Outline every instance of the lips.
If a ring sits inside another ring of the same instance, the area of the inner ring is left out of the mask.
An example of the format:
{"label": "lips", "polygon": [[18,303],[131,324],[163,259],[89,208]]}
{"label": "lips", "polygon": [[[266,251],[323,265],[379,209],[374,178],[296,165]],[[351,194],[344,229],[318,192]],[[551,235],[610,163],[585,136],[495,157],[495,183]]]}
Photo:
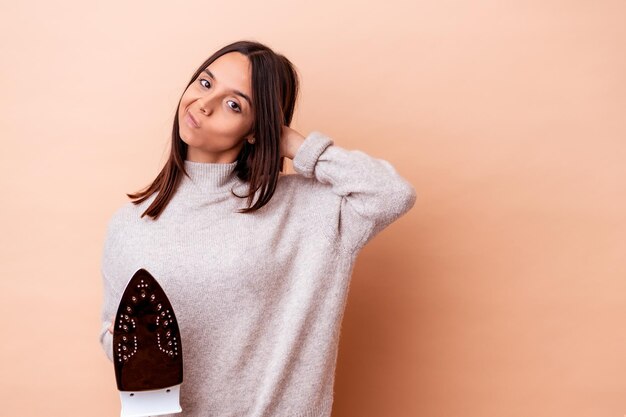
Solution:
{"label": "lips", "polygon": [[186,112],[186,116],[185,118],[187,122],[190,126],[195,128],[199,128],[200,126],[197,120],[191,115],[189,111]]}

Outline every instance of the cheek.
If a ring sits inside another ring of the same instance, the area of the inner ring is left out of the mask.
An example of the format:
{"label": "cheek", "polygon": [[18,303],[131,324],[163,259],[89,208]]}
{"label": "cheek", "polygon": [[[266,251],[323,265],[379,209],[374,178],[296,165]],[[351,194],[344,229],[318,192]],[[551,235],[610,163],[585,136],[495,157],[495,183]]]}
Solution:
{"label": "cheek", "polygon": [[254,121],[252,117],[249,115],[245,115],[240,117],[240,123],[243,134],[246,134],[250,132],[253,126]]}
{"label": "cheek", "polygon": [[231,116],[227,116],[222,114],[212,120],[207,122],[207,127],[211,130],[219,132],[225,136],[237,138],[243,135],[245,129],[245,125],[243,125],[242,120],[237,117]]}
{"label": "cheek", "polygon": [[180,121],[182,121],[182,117],[184,115],[188,105],[188,101],[183,98],[180,103],[178,110],[179,119],[181,119]]}
{"label": "cheek", "polygon": [[197,95],[196,95],[193,90],[191,86],[190,88],[186,90],[181,98],[179,108],[179,112],[184,113],[190,104],[195,100]]}
{"label": "cheek", "polygon": [[239,120],[239,127],[240,135],[243,136],[248,134],[252,132],[254,121],[250,116],[241,116]]}
{"label": "cheek", "polygon": [[226,109],[221,109],[221,111],[214,112],[212,116],[207,121],[207,126],[209,126],[213,129],[232,134],[239,135],[245,132],[249,128],[249,124],[245,117],[231,113]]}

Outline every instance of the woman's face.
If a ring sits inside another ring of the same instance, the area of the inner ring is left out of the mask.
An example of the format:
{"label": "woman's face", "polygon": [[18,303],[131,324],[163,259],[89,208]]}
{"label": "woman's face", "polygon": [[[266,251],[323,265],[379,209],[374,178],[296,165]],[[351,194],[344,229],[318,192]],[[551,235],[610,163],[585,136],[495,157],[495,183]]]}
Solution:
{"label": "woman's face", "polygon": [[193,82],[184,93],[178,109],[179,133],[183,141],[188,145],[187,160],[199,162],[227,163],[234,162],[245,140],[252,139],[253,134],[250,130],[253,124],[251,76],[250,62],[246,56],[238,52],[231,52],[221,56],[211,63]]}

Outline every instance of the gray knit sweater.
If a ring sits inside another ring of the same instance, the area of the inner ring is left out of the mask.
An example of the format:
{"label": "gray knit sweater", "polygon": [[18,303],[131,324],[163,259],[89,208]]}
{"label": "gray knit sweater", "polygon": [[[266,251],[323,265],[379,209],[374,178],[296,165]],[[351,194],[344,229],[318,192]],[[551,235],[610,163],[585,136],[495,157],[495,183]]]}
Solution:
{"label": "gray knit sweater", "polygon": [[99,342],[112,363],[112,336],[107,330],[128,281],[139,268],[146,268],[163,287],[174,309],[180,330],[183,350],[184,378],[180,393],[182,412],[171,416],[238,417],[325,417],[331,414],[338,341],[353,266],[359,250],[375,235],[409,210],[416,202],[416,191],[387,161],[374,158],[359,150],[345,150],[323,133],[314,131],[307,136],[292,160],[295,174],[281,174],[271,201],[258,211],[248,214],[235,213],[236,209],[246,207],[245,199],[232,196],[230,189],[242,196],[247,187],[234,173],[235,163],[207,163],[184,161],[191,179],[184,176],[174,196],[156,221],[141,214],[155,198],[156,193],[138,206],[129,201],[117,209],[108,222],[102,257],[103,298]]}

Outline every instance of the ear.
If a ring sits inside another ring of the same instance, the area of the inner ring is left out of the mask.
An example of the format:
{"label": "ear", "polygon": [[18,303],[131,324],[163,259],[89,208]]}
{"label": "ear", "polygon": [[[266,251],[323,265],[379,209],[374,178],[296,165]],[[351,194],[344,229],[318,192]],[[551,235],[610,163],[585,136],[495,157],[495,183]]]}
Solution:
{"label": "ear", "polygon": [[255,133],[254,128],[250,128],[250,129],[244,136],[244,140],[250,142],[248,141],[254,140],[254,137]]}

